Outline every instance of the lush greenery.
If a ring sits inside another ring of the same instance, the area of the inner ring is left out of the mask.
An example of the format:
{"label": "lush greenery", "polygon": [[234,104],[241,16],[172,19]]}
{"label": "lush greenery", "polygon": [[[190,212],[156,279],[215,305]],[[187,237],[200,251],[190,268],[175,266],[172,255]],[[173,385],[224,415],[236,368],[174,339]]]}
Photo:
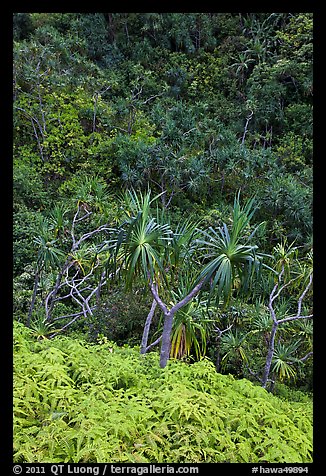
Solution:
{"label": "lush greenery", "polygon": [[312,462],[312,408],[309,402],[285,401],[244,379],[237,380],[230,375],[222,375],[216,372],[211,362],[206,359],[188,366],[174,359],[162,373],[155,352],[141,356],[136,348],[120,347],[113,343],[91,344],[76,338],[58,337],[52,341],[46,340],[37,341],[31,336],[32,332],[19,323],[14,330],[15,368],[15,440],[13,460],[35,462],[134,462],[138,463],[161,462],[279,462],[295,463]]}
{"label": "lush greenery", "polygon": [[[32,375],[17,375],[17,399],[16,459],[70,460],[179,461],[307,461],[311,458],[308,422],[296,420],[308,412],[312,388],[313,327],[312,153],[313,149],[312,13],[14,13],[13,18],[13,162],[14,321],[26,326],[19,339]],[[96,368],[85,370],[85,360],[95,358],[99,361],[119,358],[120,376],[139,373],[140,382],[113,384],[113,372],[98,380]],[[106,415],[95,435],[84,441],[78,414],[84,415],[92,394],[98,401],[93,417]],[[107,435],[117,415],[126,421],[125,435],[116,434],[107,449],[95,442]],[[293,425],[282,419],[287,404],[271,393],[293,400],[295,392],[306,392],[307,398],[287,413]],[[234,398],[232,412],[220,414],[214,399],[223,386],[226,402]],[[224,443],[217,446],[204,430],[210,419],[217,420],[211,435],[225,427]],[[252,428],[237,432],[245,405],[252,409]],[[49,373],[36,378],[34,388],[30,380],[41,355]],[[208,372],[211,387],[199,388],[194,372]],[[230,395],[243,385],[248,393],[248,405]],[[253,414],[260,397],[267,405],[261,420]],[[143,408],[154,390],[157,407]],[[275,426],[267,429],[264,419],[274,412]],[[204,403],[199,407],[188,404],[193,393]],[[258,447],[258,432],[262,442],[268,435],[274,444]],[[104,409],[106,397],[115,410],[110,417]],[[175,377],[175,389],[161,383]],[[52,431],[53,447],[44,444]],[[55,439],[66,433],[65,446]],[[52,366],[53,381],[46,387]],[[56,401],[58,391],[68,394]],[[145,380],[145,368],[152,371]],[[253,438],[246,444],[243,435]],[[36,405],[39,398],[45,410]]]}

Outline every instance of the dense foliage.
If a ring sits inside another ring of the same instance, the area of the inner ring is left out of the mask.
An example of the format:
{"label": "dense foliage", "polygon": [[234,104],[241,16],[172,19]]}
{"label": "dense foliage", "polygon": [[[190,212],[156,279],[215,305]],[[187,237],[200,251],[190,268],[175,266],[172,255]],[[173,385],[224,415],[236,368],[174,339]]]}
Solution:
{"label": "dense foliage", "polygon": [[[95,461],[115,459],[121,461],[311,461],[309,400],[312,389],[313,318],[312,179],[313,127],[312,13],[14,13],[13,18],[13,172],[14,319],[30,329],[16,328],[20,349],[16,356],[16,367],[26,358],[25,374],[17,373],[16,460]],[[310,396],[292,409],[272,395],[267,395],[265,389],[280,396],[303,390]],[[91,400],[95,410],[82,422]],[[106,370],[101,378],[92,359]],[[192,394],[204,404],[189,404]],[[110,435],[110,445],[103,447],[104,435]],[[110,358],[118,370],[105,368]],[[223,388],[225,402],[215,400]],[[89,431],[102,416],[94,435]],[[205,429],[211,420],[215,422],[209,434]],[[116,426],[117,416],[126,423]],[[51,433],[52,447],[46,444]]]}
{"label": "dense foliage", "polygon": [[312,462],[312,403],[283,400],[254,385],[245,379],[237,380],[230,375],[217,374],[210,360],[204,360],[188,366],[174,360],[163,372],[158,365],[156,352],[141,356],[137,350],[127,346],[120,348],[113,343],[91,344],[76,338],[58,337],[51,341],[47,340],[37,341],[25,327],[18,323],[14,330],[15,383],[14,396],[15,408],[14,429],[15,433],[14,458],[15,462],[134,462],[138,463],[161,462],[279,462],[295,463]]}
{"label": "dense foliage", "polygon": [[[114,191],[124,186],[148,187],[164,192],[162,202],[183,210],[195,207],[196,212],[215,208],[217,203],[228,203],[240,186],[246,197],[256,193],[263,220],[268,216],[267,227],[273,243],[285,235],[302,245],[310,241],[311,229],[312,103],[312,14],[307,14],[149,14],[33,14],[14,14],[14,131],[15,173],[25,182],[34,174],[42,178],[46,191],[53,199],[62,194],[62,184],[77,174],[89,174],[102,176]],[[33,208],[46,204],[34,180],[29,189]]]}

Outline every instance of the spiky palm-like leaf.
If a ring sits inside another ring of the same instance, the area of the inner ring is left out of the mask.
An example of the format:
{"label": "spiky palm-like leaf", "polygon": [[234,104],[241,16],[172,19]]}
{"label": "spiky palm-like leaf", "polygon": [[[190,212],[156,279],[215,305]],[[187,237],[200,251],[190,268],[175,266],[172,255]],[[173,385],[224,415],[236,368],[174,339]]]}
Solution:
{"label": "spiky palm-like leaf", "polygon": [[113,247],[115,252],[115,261],[125,273],[127,288],[131,287],[134,276],[142,274],[148,280],[148,275],[153,278],[155,270],[160,272],[164,277],[165,272],[163,264],[163,255],[164,247],[171,238],[171,231],[169,225],[158,223],[157,219],[152,216],[151,207],[152,202],[158,198],[158,196],[151,199],[149,191],[145,194],[128,191],[129,207],[126,219],[118,231],[116,238],[110,242],[109,246]]}
{"label": "spiky palm-like leaf", "polygon": [[271,316],[267,313],[261,313],[263,314],[258,314],[254,319],[252,325],[253,329],[262,332],[270,332],[272,325],[272,321],[273,323]]}
{"label": "spiky palm-like leaf", "polygon": [[46,321],[46,320],[39,317],[39,318],[33,321],[30,327],[32,331],[32,335],[36,337],[38,340],[45,339],[46,339],[48,335],[52,332],[58,332],[58,330],[55,330],[51,329],[54,325],[47,322]]}
{"label": "spiky palm-like leaf", "polygon": [[[206,349],[206,340],[209,324],[212,320],[208,316],[206,307],[194,301],[191,301],[175,314],[171,337],[171,350],[170,355],[174,358],[181,358],[184,356],[189,356],[193,350],[195,358],[199,359],[205,355]],[[180,285],[176,292],[172,292],[174,299],[178,302],[186,295],[187,295],[191,288],[191,277],[187,275],[185,280],[180,279]]]}
{"label": "spiky palm-like leaf", "polygon": [[164,246],[162,240],[164,240],[165,235],[169,235],[169,229],[167,225],[163,225],[157,224],[154,218],[145,221],[141,215],[131,224],[127,234],[127,241],[125,244],[125,266],[128,271],[127,276],[127,281],[128,285],[131,285],[132,278],[137,273],[143,272],[146,279],[149,273],[152,278],[156,267],[164,274],[164,270],[161,258],[161,251]]}
{"label": "spiky palm-like leaf", "polygon": [[276,373],[282,381],[288,379],[295,378],[296,374],[296,370],[293,364],[300,362],[298,358],[294,355],[300,345],[300,340],[287,345],[279,341],[275,346],[275,350],[272,362],[272,371]]}
{"label": "spiky palm-like leaf", "polygon": [[95,245],[91,245],[84,243],[82,243],[77,250],[76,250],[71,254],[71,258],[73,262],[75,269],[79,269],[82,273],[84,275],[92,269],[96,263],[97,259],[97,249]]}
{"label": "spiky palm-like leaf", "polygon": [[202,231],[203,238],[196,240],[203,252],[202,257],[206,263],[198,278],[198,282],[204,278],[206,282],[210,283],[211,294],[217,287],[217,294],[224,297],[225,303],[229,300],[235,278],[239,276],[243,284],[249,281],[254,271],[259,269],[264,255],[257,253],[257,246],[248,244],[260,225],[259,224],[249,236],[246,230],[254,213],[253,204],[253,199],[249,200],[242,209],[237,196],[234,202],[232,226],[230,230],[225,222],[217,231],[211,227],[206,231]]}
{"label": "spiky palm-like leaf", "polygon": [[105,212],[105,208],[109,200],[109,196],[105,182],[100,177],[96,176],[92,177],[86,176],[78,188],[77,193],[78,204],[84,204],[93,207],[97,210],[103,213]]}
{"label": "spiky palm-like leaf", "polygon": [[224,355],[222,359],[222,364],[227,362],[228,360],[235,359],[243,361],[247,361],[247,356],[243,344],[246,338],[246,334],[242,332],[237,330],[233,331],[231,330],[223,335],[221,338],[221,350]]}
{"label": "spiky palm-like leaf", "polygon": [[62,233],[64,232],[66,223],[65,217],[68,212],[68,210],[64,205],[60,204],[57,204],[51,211],[49,220],[54,231],[55,237],[57,237]]}
{"label": "spiky palm-like leaf", "polygon": [[196,241],[200,236],[198,229],[199,223],[192,220],[192,217],[182,222],[178,223],[175,230],[172,235],[172,239],[169,243],[168,255],[169,253],[168,260],[170,265],[176,268],[181,265],[185,264],[186,260],[192,257],[196,250],[196,248],[194,245]]}
{"label": "spiky palm-like leaf", "polygon": [[39,268],[43,268],[47,269],[51,267],[52,268],[56,267],[60,261],[65,255],[63,251],[55,246],[57,240],[52,238],[51,233],[42,233],[42,234],[34,238],[34,242],[38,247],[38,255],[37,260]]}

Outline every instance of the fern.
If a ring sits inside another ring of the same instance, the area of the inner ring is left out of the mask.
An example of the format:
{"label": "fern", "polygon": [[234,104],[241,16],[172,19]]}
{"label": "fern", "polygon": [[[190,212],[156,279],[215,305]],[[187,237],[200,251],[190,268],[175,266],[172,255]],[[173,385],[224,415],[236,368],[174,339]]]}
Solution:
{"label": "fern", "polygon": [[159,368],[155,352],[140,356],[138,349],[127,347],[120,348],[113,343],[89,344],[83,341],[61,336],[51,340],[35,341],[30,331],[20,324],[14,325],[14,462],[117,462],[140,463],[243,462],[300,463],[312,461],[312,406],[310,402],[290,402],[270,394],[263,389],[244,379],[238,381],[233,376],[217,374],[211,361],[207,358],[188,366],[172,359],[164,370]]}

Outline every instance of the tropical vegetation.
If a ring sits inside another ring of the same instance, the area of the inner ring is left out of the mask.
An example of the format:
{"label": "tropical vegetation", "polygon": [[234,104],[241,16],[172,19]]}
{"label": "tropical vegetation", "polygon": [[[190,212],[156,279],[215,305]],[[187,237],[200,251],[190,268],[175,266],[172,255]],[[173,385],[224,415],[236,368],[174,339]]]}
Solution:
{"label": "tropical vegetation", "polygon": [[82,462],[312,462],[311,429],[311,403],[313,387],[313,244],[312,195],[313,111],[313,13],[32,13],[13,14],[13,270],[15,462]]}
{"label": "tropical vegetation", "polygon": [[211,361],[204,359],[187,366],[175,359],[163,374],[154,352],[142,357],[136,347],[118,346],[114,342],[91,343],[64,335],[52,340],[35,340],[32,331],[19,323],[14,326],[15,379],[14,462],[91,463],[107,461],[140,463],[229,462],[266,462],[309,463],[312,459],[312,402],[299,394],[287,400],[274,396],[245,379],[236,379],[231,375],[217,373]]}

